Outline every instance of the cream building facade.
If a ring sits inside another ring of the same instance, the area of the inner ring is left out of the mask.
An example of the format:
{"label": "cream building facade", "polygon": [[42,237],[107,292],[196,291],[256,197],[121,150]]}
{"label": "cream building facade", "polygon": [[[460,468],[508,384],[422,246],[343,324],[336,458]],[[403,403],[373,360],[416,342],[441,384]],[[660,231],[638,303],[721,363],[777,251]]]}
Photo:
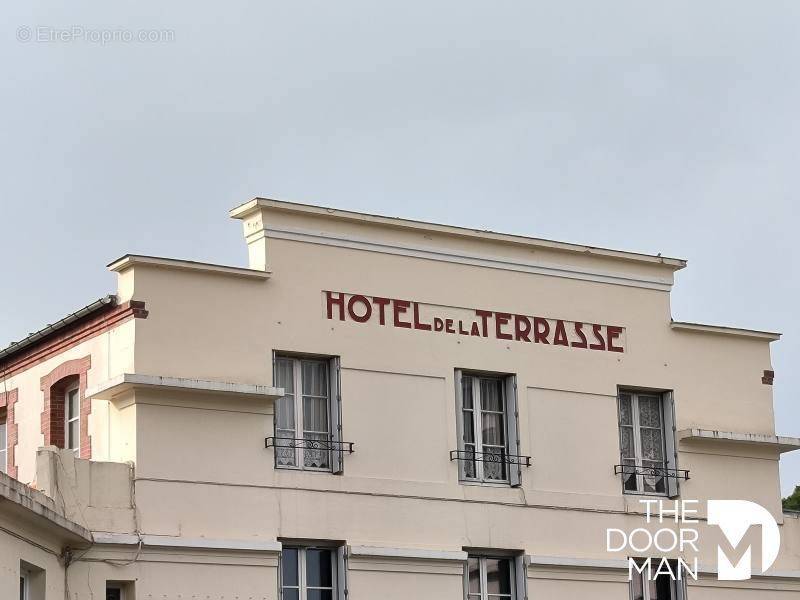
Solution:
{"label": "cream building facade", "polygon": [[[685,261],[255,198],[230,212],[243,226],[250,262],[245,268],[128,254],[108,266],[118,277],[118,291],[0,352],[0,468],[0,595],[0,599],[49,600],[65,598],[355,600],[696,599],[800,598],[800,520],[781,509],[778,469],[780,453],[800,448],[800,439],[775,435],[770,347],[778,334],[672,321],[669,290]],[[725,537],[706,517],[708,500],[744,499],[764,507],[777,524],[781,547],[771,568],[744,581],[719,581],[717,548]],[[646,553],[607,549],[607,530],[679,530],[682,524],[646,522],[642,500],[689,503],[698,510],[697,545]],[[651,583],[629,573],[629,557],[677,560],[698,572],[675,581],[663,575]]]}

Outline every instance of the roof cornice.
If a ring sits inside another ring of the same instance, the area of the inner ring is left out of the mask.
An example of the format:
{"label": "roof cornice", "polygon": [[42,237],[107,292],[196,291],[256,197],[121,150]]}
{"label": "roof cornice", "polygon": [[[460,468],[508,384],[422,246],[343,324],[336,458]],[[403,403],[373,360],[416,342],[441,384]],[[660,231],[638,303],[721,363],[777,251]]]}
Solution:
{"label": "roof cornice", "polygon": [[431,232],[460,237],[554,250],[583,255],[595,256],[663,267],[674,272],[685,267],[687,262],[682,259],[617,250],[496,232],[413,220],[331,208],[314,205],[257,197],[229,211],[229,217],[239,219],[246,219],[259,209],[264,209],[299,214],[304,214],[346,221],[407,230],[431,233]]}
{"label": "roof cornice", "polygon": [[712,325],[677,321],[671,321],[670,326],[673,330],[689,332],[740,337],[758,339],[771,342],[781,339],[781,333],[766,331]]}
{"label": "roof cornice", "polygon": [[161,268],[193,271],[214,274],[235,276],[262,280],[270,278],[271,273],[254,269],[179,259],[131,254],[126,254],[107,265],[108,270],[119,273],[137,265],[143,265]]}

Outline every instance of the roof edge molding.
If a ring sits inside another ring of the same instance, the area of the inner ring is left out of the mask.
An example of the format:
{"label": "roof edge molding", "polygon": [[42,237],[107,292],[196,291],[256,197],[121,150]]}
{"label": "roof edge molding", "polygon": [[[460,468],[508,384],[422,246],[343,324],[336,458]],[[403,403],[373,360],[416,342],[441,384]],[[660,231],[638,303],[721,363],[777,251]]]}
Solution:
{"label": "roof edge molding", "polygon": [[550,276],[656,290],[667,292],[672,288],[671,277],[651,277],[643,275],[626,275],[599,269],[541,262],[512,260],[507,258],[463,252],[448,251],[444,249],[425,246],[391,243],[383,243],[373,240],[314,231],[282,227],[266,227],[262,230],[268,238],[302,242],[332,247],[350,249],[474,266]]}
{"label": "roof edge molding", "polygon": [[174,536],[145,534],[140,536],[135,534],[102,532],[96,530],[92,535],[96,544],[134,546],[141,545],[147,547],[237,551],[252,552],[280,552],[282,545],[280,541],[204,538],[193,538]]}
{"label": "roof edge molding", "polygon": [[754,445],[765,447],[773,447],[781,453],[789,452],[800,449],[800,438],[774,435],[750,433],[730,432],[697,428],[679,430],[677,434],[679,442],[696,442],[705,443],[724,442],[737,444]]}
{"label": "roof edge molding", "polygon": [[673,330],[689,332],[724,335],[758,339],[772,341],[776,341],[780,339],[782,334],[777,332],[773,332],[730,327],[687,322],[672,321],[670,325]]}
{"label": "roof edge molding", "polygon": [[0,360],[15,353],[41,340],[71,324],[76,322],[82,318],[90,315],[105,307],[114,307],[117,303],[116,295],[107,295],[66,316],[54,323],[50,324],[20,340],[12,343],[8,346],[0,351]]}
{"label": "roof edge molding", "polygon": [[313,215],[340,220],[429,233],[434,232],[458,237],[484,240],[531,247],[544,248],[578,254],[609,258],[663,267],[671,271],[676,271],[685,267],[687,262],[682,259],[562,242],[558,241],[434,223],[323,207],[258,197],[251,200],[229,211],[229,217],[244,220],[251,218],[260,208],[291,213]]}
{"label": "roof edge molding", "polygon": [[270,279],[271,273],[261,270],[256,270],[244,267],[239,267],[179,259],[131,254],[126,254],[106,266],[111,271],[120,273],[131,267],[138,265],[144,265],[159,268],[183,270],[241,277],[260,280]]}
{"label": "roof edge molding", "polygon": [[183,378],[129,373],[125,373],[102,382],[95,386],[86,390],[84,397],[105,400],[109,400],[127,391],[138,388],[148,388],[169,389],[179,391],[210,393],[220,395],[230,395],[267,400],[276,400],[284,395],[283,389],[264,385]]}

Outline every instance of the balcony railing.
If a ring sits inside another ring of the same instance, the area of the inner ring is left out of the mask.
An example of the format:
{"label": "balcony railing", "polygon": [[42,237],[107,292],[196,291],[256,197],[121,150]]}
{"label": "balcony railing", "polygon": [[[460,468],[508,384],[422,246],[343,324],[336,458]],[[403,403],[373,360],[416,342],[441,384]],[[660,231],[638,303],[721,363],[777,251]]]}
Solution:
{"label": "balcony railing", "polygon": [[689,470],[677,469],[672,469],[657,467],[647,467],[632,465],[623,465],[619,464],[614,466],[614,473],[617,475],[640,475],[648,477],[690,480]]}
{"label": "balcony railing", "polygon": [[330,439],[298,438],[274,437],[267,437],[265,440],[265,448],[295,448],[336,452],[346,452],[352,454],[354,451],[354,443]]}
{"label": "balcony railing", "polygon": [[477,452],[465,450],[452,450],[450,453],[450,461],[456,460],[467,462],[500,463],[530,467],[532,463],[530,456],[510,454],[503,452]]}

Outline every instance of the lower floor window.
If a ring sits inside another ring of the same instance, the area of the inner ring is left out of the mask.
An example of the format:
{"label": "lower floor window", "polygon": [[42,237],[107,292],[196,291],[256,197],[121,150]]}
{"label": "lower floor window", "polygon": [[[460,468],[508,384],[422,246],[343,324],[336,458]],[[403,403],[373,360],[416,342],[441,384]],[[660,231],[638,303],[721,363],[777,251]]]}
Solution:
{"label": "lower floor window", "polygon": [[[644,568],[642,573],[632,571],[631,588],[631,600],[685,600],[684,581],[680,575],[680,567],[676,561],[669,561],[671,573],[662,572],[656,575],[657,571],[665,571],[657,567],[659,562],[652,558],[651,563],[652,569]],[[643,566],[643,561],[636,560],[638,565]]]}
{"label": "lower floor window", "polygon": [[332,548],[300,547],[284,547],[282,551],[281,589],[282,595],[282,600],[337,600],[336,568],[337,554],[336,549]]}
{"label": "lower floor window", "polygon": [[483,556],[469,556],[467,567],[466,600],[516,600],[515,589],[514,560],[510,558],[495,558]]}
{"label": "lower floor window", "polygon": [[106,589],[106,600],[124,600],[123,592],[121,587],[116,586],[108,585]]}

